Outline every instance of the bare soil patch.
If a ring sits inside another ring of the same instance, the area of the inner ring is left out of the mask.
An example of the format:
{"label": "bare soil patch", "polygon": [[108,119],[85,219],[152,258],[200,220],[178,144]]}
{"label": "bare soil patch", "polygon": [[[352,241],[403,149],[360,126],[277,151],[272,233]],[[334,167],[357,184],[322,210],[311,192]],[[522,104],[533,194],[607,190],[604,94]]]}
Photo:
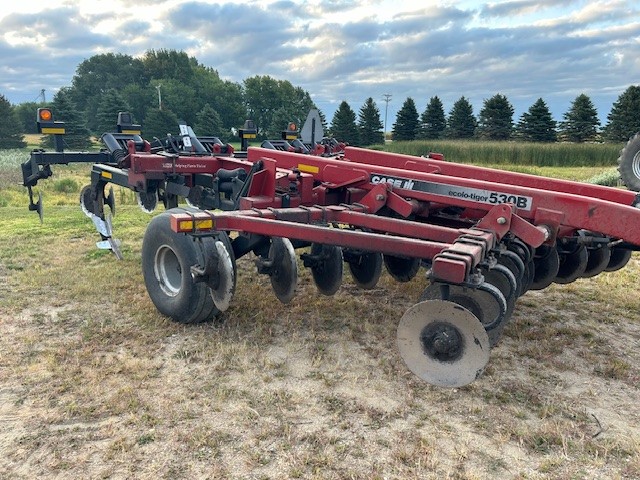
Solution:
{"label": "bare soil patch", "polygon": [[298,295],[290,305],[280,305],[270,291],[268,279],[256,275],[249,259],[240,259],[238,290],[232,307],[220,321],[192,326],[174,324],[157,313],[146,296],[139,270],[139,233],[125,234],[125,261],[95,254],[93,237],[75,232],[30,239],[26,237],[0,241],[0,428],[0,478],[220,478],[239,479],[296,478],[463,479],[512,478],[517,479],[640,478],[640,325],[636,289],[640,267],[636,257],[624,271],[524,295],[518,301],[514,315],[483,376],[469,387],[443,390],[424,383],[407,371],[396,350],[395,330],[402,313],[416,301],[427,282],[422,276],[407,284],[397,284],[387,274],[371,292],[357,289],[346,274],[342,289],[332,298],[318,296],[309,274],[302,269]]}

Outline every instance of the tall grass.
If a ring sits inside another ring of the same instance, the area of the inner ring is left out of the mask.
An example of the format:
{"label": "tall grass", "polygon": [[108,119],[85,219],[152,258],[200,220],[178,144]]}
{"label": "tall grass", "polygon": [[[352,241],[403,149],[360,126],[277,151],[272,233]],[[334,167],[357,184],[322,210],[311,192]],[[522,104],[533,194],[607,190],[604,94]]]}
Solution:
{"label": "tall grass", "polygon": [[460,140],[426,140],[424,141],[413,141],[393,142],[374,148],[397,153],[421,156],[431,152],[443,153],[448,161],[481,165],[504,165],[541,166],[552,167],[615,166],[623,144],[610,144],[588,143],[583,144],[561,143],[552,143],[548,144],[523,142],[511,142]]}

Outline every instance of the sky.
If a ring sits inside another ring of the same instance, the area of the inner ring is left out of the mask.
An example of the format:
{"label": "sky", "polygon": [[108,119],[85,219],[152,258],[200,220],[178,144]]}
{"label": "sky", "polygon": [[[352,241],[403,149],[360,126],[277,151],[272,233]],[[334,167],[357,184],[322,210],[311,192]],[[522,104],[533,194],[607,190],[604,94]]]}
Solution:
{"label": "sky", "polygon": [[262,0],[246,1],[138,0],[21,1],[4,4],[0,12],[0,93],[13,104],[39,100],[43,89],[47,101],[62,87],[70,86],[78,64],[92,56],[108,52],[140,56],[149,50],[171,49],[183,51],[203,65],[216,69],[222,79],[239,82],[256,75],[267,75],[305,89],[330,122],[340,102],[347,101],[356,114],[370,96],[376,103],[387,131],[391,129],[398,111],[410,96],[421,114],[433,96],[439,96],[448,115],[455,101],[463,96],[469,100],[477,117],[485,101],[498,93],[506,96],[514,108],[514,122],[540,97],[546,102],[558,122],[582,92],[590,97],[604,126],[614,101],[631,85],[640,85],[640,3],[636,0],[517,0],[494,2],[473,1],[387,0]]}

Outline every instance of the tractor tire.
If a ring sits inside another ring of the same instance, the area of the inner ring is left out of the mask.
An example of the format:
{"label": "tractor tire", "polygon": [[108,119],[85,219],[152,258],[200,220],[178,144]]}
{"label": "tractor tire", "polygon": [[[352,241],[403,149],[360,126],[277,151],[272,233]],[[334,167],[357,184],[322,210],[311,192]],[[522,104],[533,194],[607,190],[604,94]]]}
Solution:
{"label": "tractor tire", "polygon": [[204,243],[189,235],[174,233],[170,227],[170,215],[178,211],[182,212],[186,209],[175,209],[163,213],[153,218],[145,231],[142,246],[142,268],[145,285],[150,298],[159,312],[180,323],[196,323],[204,321],[221,314],[214,304],[206,282],[194,282],[189,268],[195,264],[204,265],[204,256],[211,246],[206,243],[215,241],[211,238],[203,238]]}
{"label": "tractor tire", "polygon": [[628,189],[636,192],[640,192],[640,132],[630,139],[621,152],[618,162],[618,169],[622,181]]}

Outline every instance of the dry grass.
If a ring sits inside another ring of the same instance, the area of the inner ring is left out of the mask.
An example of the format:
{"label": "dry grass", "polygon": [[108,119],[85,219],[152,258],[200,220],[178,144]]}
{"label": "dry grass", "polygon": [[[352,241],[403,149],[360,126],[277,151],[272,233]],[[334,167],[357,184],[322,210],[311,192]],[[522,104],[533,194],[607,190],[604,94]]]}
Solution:
{"label": "dry grass", "polygon": [[123,243],[123,262],[95,249],[91,224],[76,207],[49,207],[44,226],[25,208],[0,208],[0,437],[0,478],[204,478],[509,479],[640,478],[640,304],[636,294],[640,265],[636,256],[624,271],[524,295],[518,302],[513,319],[481,380],[461,389],[439,389],[423,383],[407,371],[395,348],[395,329],[402,312],[414,303],[427,282],[421,277],[400,285],[385,275],[374,291],[357,290],[347,275],[340,291],[332,298],[319,296],[304,268],[297,296],[289,306],[280,305],[270,290],[268,278],[257,276],[249,258],[240,259],[238,290],[232,306],[220,321],[190,327],[172,323],[158,314],[145,293],[140,270],[141,238],[148,218],[134,207],[122,206],[113,224]]}

